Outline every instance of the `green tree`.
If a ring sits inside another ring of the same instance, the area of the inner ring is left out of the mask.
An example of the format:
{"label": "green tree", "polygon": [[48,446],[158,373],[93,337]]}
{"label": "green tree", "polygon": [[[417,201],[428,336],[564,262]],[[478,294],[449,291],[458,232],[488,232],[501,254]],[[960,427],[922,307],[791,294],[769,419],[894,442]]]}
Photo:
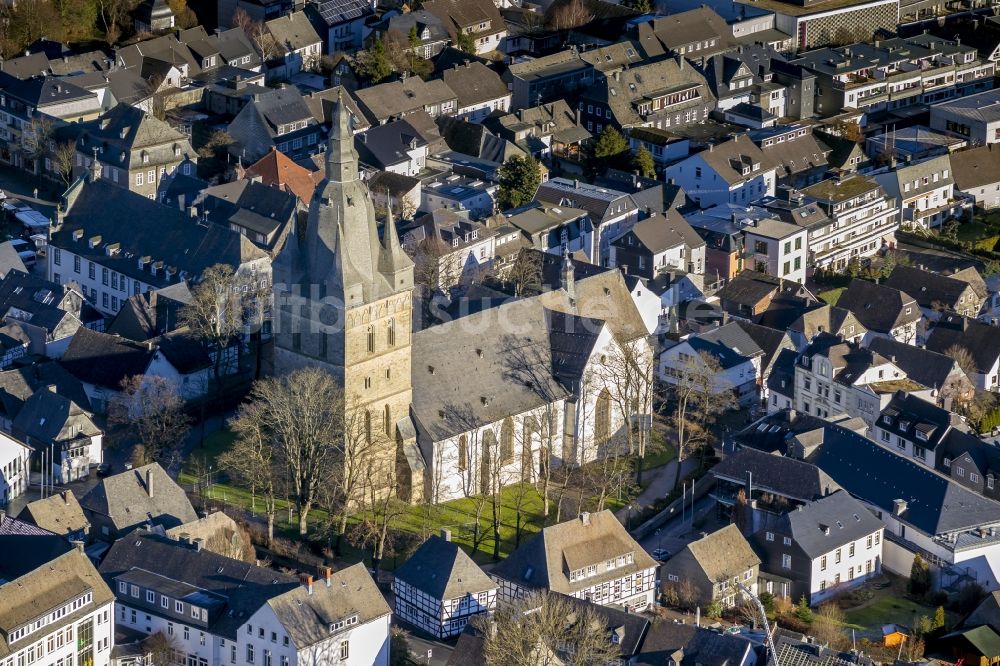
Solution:
{"label": "green tree", "polygon": [[356,59],[356,66],[359,72],[370,79],[375,83],[380,82],[388,77],[392,72],[392,67],[388,57],[386,46],[384,40],[376,40],[369,49],[359,52]]}
{"label": "green tree", "polygon": [[945,625],[945,612],[943,606],[938,606],[935,610],[934,618],[932,628],[933,629],[943,628]]}
{"label": "green tree", "polygon": [[416,25],[410,27],[407,37],[408,43],[411,48],[416,48],[420,43],[420,38],[417,30]]}
{"label": "green tree", "polygon": [[497,196],[498,205],[503,209],[514,208],[522,205],[532,200],[541,180],[539,163],[530,156],[513,155],[498,169],[499,185]]}
{"label": "green tree", "polygon": [[651,177],[655,176],[655,165],[652,154],[647,150],[645,146],[640,146],[633,158],[633,166],[643,177]]}
{"label": "green tree", "polygon": [[476,47],[475,40],[472,34],[464,31],[458,31],[456,38],[456,46],[462,51],[471,55],[476,55]]}
{"label": "green tree", "polygon": [[911,593],[918,596],[926,593],[930,588],[931,584],[929,567],[920,555],[916,554],[912,564],[910,578],[908,586]]}
{"label": "green tree", "polygon": [[652,4],[651,0],[633,0],[632,7],[637,11],[643,13],[649,13],[652,9]]}
{"label": "green tree", "polygon": [[609,125],[603,130],[594,146],[594,156],[601,159],[616,158],[629,150],[629,145],[627,139],[617,130],[613,127]]}
{"label": "green tree", "polygon": [[706,608],[705,613],[707,617],[713,619],[717,619],[721,617],[723,609],[721,604],[719,600],[713,600]]}
{"label": "green tree", "polygon": [[801,621],[810,624],[814,621],[814,615],[812,610],[809,605],[805,595],[803,594],[800,598],[794,612],[797,618]]}

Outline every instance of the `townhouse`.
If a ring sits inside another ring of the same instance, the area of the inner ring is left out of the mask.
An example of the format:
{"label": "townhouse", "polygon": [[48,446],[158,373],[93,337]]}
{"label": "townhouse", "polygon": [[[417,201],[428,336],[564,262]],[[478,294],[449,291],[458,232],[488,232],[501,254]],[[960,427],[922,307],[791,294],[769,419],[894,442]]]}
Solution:
{"label": "townhouse", "polygon": [[702,122],[715,107],[715,100],[703,75],[685,62],[684,58],[668,59],[637,65],[621,71],[617,70],[596,78],[593,84],[584,90],[580,97],[581,118],[588,131],[598,134],[608,125],[620,130],[636,127],[678,128]]}
{"label": "townhouse", "polygon": [[555,160],[565,159],[571,162],[580,162],[583,156],[583,143],[593,137],[580,123],[580,113],[578,108],[571,108],[564,99],[560,99],[549,103],[520,109],[513,113],[485,119],[482,123],[496,136],[511,141],[527,153],[539,159],[551,157]]}
{"label": "townhouse", "polygon": [[815,302],[810,305],[787,325],[787,330],[798,351],[802,351],[817,335],[825,332],[838,337],[848,342],[861,343],[864,339],[867,329],[849,310],[824,303]]}
{"label": "townhouse", "polygon": [[630,194],[617,190],[585,183],[578,180],[559,177],[549,179],[541,184],[535,194],[536,200],[560,207],[566,206],[586,210],[594,227],[593,254],[588,254],[592,262],[607,266],[611,241],[636,223],[639,216],[639,207]]}
{"label": "townhouse", "polygon": [[841,489],[831,494],[799,506],[785,514],[772,526],[766,526],[753,535],[753,543],[761,557],[763,574],[791,580],[791,600],[805,595],[810,605],[817,605],[880,574],[883,555],[883,524],[861,503]]}
{"label": "townhouse", "polygon": [[323,0],[315,3],[309,3],[308,14],[318,34],[324,39],[324,53],[331,55],[341,52],[351,53],[362,47],[366,31],[366,22],[375,15],[375,3],[370,0]]}
{"label": "townhouse", "polygon": [[0,434],[0,507],[4,507],[27,491],[29,484],[31,448],[24,443],[4,434]]}
{"label": "townhouse", "polygon": [[661,353],[657,364],[659,379],[669,385],[676,385],[685,382],[693,369],[704,369],[710,357],[717,365],[713,378],[712,389],[714,393],[730,392],[741,404],[750,405],[760,400],[762,381],[762,370],[764,351],[750,335],[736,322],[731,322],[718,328],[696,335],[692,335]]}
{"label": "townhouse", "polygon": [[887,285],[854,279],[838,300],[838,307],[849,310],[867,330],[865,339],[869,340],[875,337],[883,337],[910,344],[916,342],[921,318],[921,312],[916,300],[906,292]]}
{"label": "townhouse", "polygon": [[997,327],[955,314],[943,314],[926,339],[926,348],[942,354],[963,350],[971,357],[970,367],[966,368],[966,372],[978,390],[997,391],[1000,387],[1000,338]]}
{"label": "townhouse", "polygon": [[704,273],[706,243],[674,208],[662,214],[657,213],[638,223],[625,233],[611,241],[608,266],[620,267],[629,274],[652,280],[660,272],[671,270],[700,274]]}
{"label": "townhouse", "polygon": [[748,132],[750,139],[767,154],[768,158],[776,165],[776,185],[794,188],[806,187],[823,179],[830,165],[827,157],[833,151],[819,141],[810,127],[798,123],[787,125],[779,125],[769,128]]}
{"label": "townhouse", "polygon": [[527,241],[526,246],[546,252],[562,255],[566,252],[572,253],[581,252],[592,262],[599,257],[596,230],[587,211],[580,208],[535,201],[505,213],[506,225],[519,231],[522,238]]}
{"label": "townhouse", "polygon": [[[414,55],[428,60],[436,57],[448,45],[451,38],[445,25],[440,18],[423,9],[419,9],[400,14],[388,12],[377,22],[373,25],[369,39],[391,39],[391,48],[400,48]],[[416,35],[417,43],[412,45],[408,39],[412,33]]]}
{"label": "townhouse", "polygon": [[274,41],[278,54],[277,62],[267,62],[267,73],[270,78],[287,79],[303,71],[311,70],[319,61],[322,54],[323,38],[318,34],[305,12],[298,11],[266,21],[266,29]]}
{"label": "townhouse", "polygon": [[451,541],[450,530],[442,530],[441,536],[433,536],[422,544],[394,573],[393,590],[395,605],[394,611],[397,617],[441,639],[457,636],[475,617],[490,614],[496,609],[497,584],[479,568],[461,547]]}
{"label": "townhouse", "polygon": [[795,408],[799,411],[825,418],[843,413],[864,419],[869,425],[874,424],[881,410],[898,390],[905,390],[916,395],[929,396],[932,390],[908,379],[903,371],[889,360],[869,350],[852,343],[841,342],[839,338],[828,333],[821,333],[806,347],[795,367]]}
{"label": "townhouse", "polygon": [[972,579],[988,590],[997,589],[999,572],[996,563],[1000,548],[991,536],[1000,525],[999,503],[971,491],[910,457],[904,457],[860,435],[835,425],[827,425],[823,431],[822,442],[808,459],[876,515],[884,525],[882,566],[893,573],[908,576],[917,553],[930,565],[932,585],[936,589],[945,589],[959,581]]}
{"label": "townhouse", "polygon": [[493,264],[496,240],[501,230],[473,220],[461,211],[439,209],[415,220],[414,224],[401,230],[401,238],[403,245],[414,259],[416,270],[428,277],[426,286],[446,292],[459,285],[467,285]]}
{"label": "townhouse", "polygon": [[752,253],[751,258],[755,271],[799,283],[805,284],[808,254],[808,231],[803,227],[778,220],[765,218],[753,221],[743,229],[746,249]]}
{"label": "townhouse", "polygon": [[28,533],[0,533],[0,546],[5,554],[0,566],[0,597],[5,601],[0,607],[0,665],[10,666],[35,660],[60,665],[77,663],[109,666],[115,639],[115,615],[113,594],[83,551],[82,542],[71,544],[59,536],[32,527]]}
{"label": "townhouse", "polygon": [[722,17],[707,5],[636,24],[636,42],[643,55],[648,59],[683,56],[690,61],[701,63],[707,58],[726,51],[735,45],[733,30]]}
{"label": "townhouse", "polygon": [[829,222],[809,234],[809,262],[812,266],[843,270],[851,260],[872,256],[895,241],[895,233],[899,227],[899,215],[896,201],[888,195],[876,180],[861,176],[847,176],[828,179],[801,190],[804,197],[822,210]]}
{"label": "townhouse", "polygon": [[135,107],[125,104],[119,104],[94,121],[83,125],[78,139],[73,173],[76,178],[95,168],[92,163],[95,158],[100,166],[101,178],[113,184],[151,199],[158,199],[164,185],[179,170],[186,175],[194,175],[198,157],[186,136],[166,123]]}
{"label": "townhouse", "polygon": [[731,524],[689,543],[660,567],[660,575],[665,592],[669,595],[684,596],[683,604],[707,607],[715,601],[725,609],[735,606],[743,597],[743,587],[755,594],[761,560],[735,524]]}
{"label": "townhouse", "polygon": [[424,10],[438,17],[444,24],[452,38],[454,45],[460,45],[459,34],[465,34],[472,42],[476,56],[498,51],[507,35],[507,27],[497,5],[491,0],[429,0],[421,6]]}
{"label": "townhouse", "polygon": [[142,531],[132,538],[115,541],[102,561],[99,571],[115,594],[117,625],[147,635],[161,633],[173,643],[174,658],[185,663],[206,666],[226,663],[281,664],[288,666],[334,662],[357,666],[386,666],[389,662],[390,609],[364,566],[359,564],[334,572],[325,567],[318,578],[306,573],[297,578],[207,551],[201,538],[186,543]]}
{"label": "townhouse", "polygon": [[670,179],[683,189],[702,208],[727,204],[746,205],[764,196],[773,196],[775,192],[775,176],[776,166],[764,152],[743,133],[736,137],[695,154],[665,169],[664,177]]}
{"label": "townhouse", "polygon": [[582,512],[579,518],[545,527],[492,569],[490,576],[499,584],[499,599],[508,601],[537,590],[547,590],[590,601],[595,604],[623,606],[633,612],[639,612],[651,606],[656,595],[655,574],[657,564],[629,534],[612,512],[607,510],[596,513]]}
{"label": "townhouse", "polygon": [[384,83],[355,91],[354,94],[358,107],[372,124],[383,124],[391,120],[422,110],[433,118],[443,115],[453,115],[457,109],[458,95],[441,79],[432,79],[426,82],[420,76],[407,76],[398,81]]}
{"label": "townhouse", "polygon": [[250,163],[256,162],[274,148],[293,158],[302,158],[319,152],[325,133],[297,88],[283,83],[280,88],[254,93],[246,105],[240,110],[229,124],[226,130],[235,141],[228,147],[233,156]]}
{"label": "townhouse", "polygon": [[959,152],[953,161],[954,187],[956,194],[966,195],[972,199],[976,208],[980,210],[989,210],[1000,206],[1000,150],[994,151],[990,142],[988,144]]}
{"label": "townhouse", "polygon": [[526,108],[549,102],[557,102],[575,91],[588,89],[593,83],[597,73],[591,64],[581,58],[579,53],[573,48],[537,58],[527,58],[511,63],[504,75],[504,79],[513,94],[511,103],[514,108]]}
{"label": "townhouse", "polygon": [[355,147],[362,163],[379,171],[385,171],[406,176],[416,176],[425,168],[429,145],[421,133],[404,118],[373,127],[355,136]]}
{"label": "townhouse", "polygon": [[907,229],[928,229],[939,227],[949,219],[963,217],[968,206],[964,201],[955,198],[951,157],[946,154],[912,163],[898,165],[883,172],[873,174],[887,195],[896,201],[900,214],[900,224]]}
{"label": "townhouse", "polygon": [[926,340],[928,328],[940,319],[944,313],[954,313],[964,317],[976,318],[984,307],[985,299],[970,282],[926,270],[921,267],[903,266],[895,266],[884,284],[913,295],[921,310],[922,318],[918,327],[917,338],[918,343],[922,343]]}
{"label": "townhouse", "polygon": [[476,61],[461,65],[457,64],[443,72],[442,78],[449,88],[455,92],[457,99],[455,117],[472,122],[481,122],[488,116],[497,112],[505,113],[509,110],[512,95],[498,74],[481,62]]}
{"label": "townhouse", "polygon": [[37,391],[25,401],[11,425],[11,432],[15,438],[31,447],[42,461],[38,467],[48,480],[62,484],[87,478],[91,468],[103,463],[103,430],[97,426],[91,413],[73,400],[53,390]]}
{"label": "townhouse", "polygon": [[956,360],[947,355],[888,338],[876,337],[867,341],[866,346],[875,353],[890,360],[893,364],[902,370],[909,379],[925,387],[937,390],[936,403],[946,405],[966,402],[973,398],[975,386]]}

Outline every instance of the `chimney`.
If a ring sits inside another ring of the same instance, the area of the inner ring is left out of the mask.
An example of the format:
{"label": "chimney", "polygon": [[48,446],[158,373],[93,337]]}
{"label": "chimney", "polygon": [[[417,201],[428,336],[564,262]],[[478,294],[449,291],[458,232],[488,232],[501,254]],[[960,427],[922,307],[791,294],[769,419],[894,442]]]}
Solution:
{"label": "chimney", "polygon": [[328,567],[321,567],[321,575],[327,587],[331,587],[332,577],[332,568]]}
{"label": "chimney", "polygon": [[789,423],[795,423],[797,416],[797,411],[794,409],[789,409],[787,417]]}
{"label": "chimney", "polygon": [[197,553],[203,550],[205,541],[204,539],[199,537],[194,539],[193,542],[194,548]]}
{"label": "chimney", "polygon": [[179,539],[181,543],[189,545],[191,544],[191,539],[190,534],[186,532],[179,534]]}
{"label": "chimney", "polygon": [[69,491],[61,491],[60,494],[64,502],[64,505],[69,505],[68,496]]}
{"label": "chimney", "polygon": [[313,590],[313,576],[308,574],[300,574],[300,582],[303,587],[307,590],[307,593],[311,595]]}
{"label": "chimney", "polygon": [[586,526],[590,526],[590,513],[585,511],[586,512],[581,512],[580,517],[581,523]]}
{"label": "chimney", "polygon": [[451,530],[446,528],[442,528],[441,533],[441,538],[446,541],[450,542],[452,539],[452,535]]}
{"label": "chimney", "polygon": [[902,515],[906,511],[907,507],[907,502],[902,499],[894,499],[893,502],[893,515],[898,517]]}
{"label": "chimney", "polygon": [[146,469],[145,478],[145,482],[147,494],[151,498],[153,497],[152,476],[151,467]]}
{"label": "chimney", "polygon": [[84,542],[79,540],[74,540],[70,542],[76,549],[80,553],[84,553]]}

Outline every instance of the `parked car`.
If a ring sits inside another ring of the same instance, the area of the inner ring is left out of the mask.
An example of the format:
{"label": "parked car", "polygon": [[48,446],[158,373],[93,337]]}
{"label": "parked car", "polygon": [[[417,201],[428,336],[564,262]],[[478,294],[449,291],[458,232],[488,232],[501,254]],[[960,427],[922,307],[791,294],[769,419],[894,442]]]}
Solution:
{"label": "parked car", "polygon": [[670,553],[667,549],[661,548],[657,548],[652,551],[652,555],[653,559],[660,562],[665,561],[670,557]]}
{"label": "parked car", "polygon": [[110,463],[105,462],[98,465],[96,470],[97,476],[101,477],[105,477],[111,474],[112,468]]}

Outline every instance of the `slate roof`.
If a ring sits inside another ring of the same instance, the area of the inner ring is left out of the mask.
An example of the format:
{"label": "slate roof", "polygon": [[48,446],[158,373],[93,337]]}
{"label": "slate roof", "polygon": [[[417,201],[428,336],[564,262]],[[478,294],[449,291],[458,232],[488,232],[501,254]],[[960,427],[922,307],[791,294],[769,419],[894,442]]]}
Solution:
{"label": "slate roof", "polygon": [[1000,512],[1000,504],[976,494],[923,465],[902,457],[863,436],[835,425],[828,425],[825,430],[823,444],[809,459],[853,496],[888,513],[893,513],[895,499],[903,499],[908,503],[901,519],[930,536],[976,528],[981,525],[997,523]]}
{"label": "slate roof", "polygon": [[447,27],[454,40],[457,29],[463,31],[469,27],[474,27],[474,35],[480,32],[479,25],[484,22],[490,23],[490,28],[483,34],[493,34],[506,30],[506,25],[496,5],[490,0],[428,0],[421,5],[424,10],[440,18]]}
{"label": "slate roof", "polygon": [[820,556],[848,543],[858,540],[883,528],[882,522],[847,492],[840,489],[831,494],[798,507],[782,516],[779,520],[776,529],[790,535],[794,541],[810,559],[816,559]]}
{"label": "slate roof", "polygon": [[355,146],[361,161],[379,169],[384,169],[408,162],[410,157],[407,151],[427,146],[427,143],[416,129],[404,118],[373,127],[362,134],[355,136]]}
{"label": "slate roof", "polygon": [[720,327],[692,337],[688,338],[687,342],[696,353],[706,352],[716,358],[723,369],[734,367],[746,362],[752,358],[764,355],[764,351],[760,348],[751,336],[735,322],[731,322]]}
{"label": "slate roof", "polygon": [[774,655],[770,655],[766,666],[874,666],[871,658],[837,651],[813,642],[808,642],[777,633],[774,638],[778,654],[776,661]]}
{"label": "slate roof", "polygon": [[556,177],[540,184],[535,194],[535,199],[561,206],[570,206],[584,209],[590,214],[592,222],[596,225],[602,224],[606,216],[611,216],[611,209],[622,203],[626,208],[636,208],[630,194],[615,189],[599,187],[575,180],[571,180],[566,178]]}
{"label": "slate roof", "polygon": [[819,333],[825,332],[850,337],[863,335],[867,330],[850,310],[824,303],[810,302],[807,309],[798,317],[787,326],[789,330],[800,332],[806,340],[810,340]]}
{"label": "slate roof", "polygon": [[942,389],[956,366],[955,360],[942,354],[892,339],[881,337],[875,337],[868,344],[868,348],[888,359],[906,373],[907,377],[926,387]]}
{"label": "slate roof", "polygon": [[974,292],[967,282],[933,272],[914,267],[897,265],[885,281],[885,285],[905,291],[913,296],[921,307],[931,309],[939,309],[943,307],[953,310],[964,309],[965,302],[960,304],[960,298],[966,295],[966,291]]}
{"label": "slate roof", "polygon": [[458,544],[438,536],[430,536],[394,573],[394,578],[424,592],[433,599],[444,600],[457,599],[469,594],[474,595],[480,592],[496,589],[496,583],[483,572]]}
{"label": "slate roof", "polygon": [[725,580],[761,564],[760,559],[735,524],[730,524],[699,539],[694,540],[685,546],[708,578],[713,581]]}
{"label": "slate roof", "polygon": [[98,158],[100,162],[125,170],[134,169],[146,165],[151,169],[162,164],[174,164],[183,159],[198,158],[186,136],[167,123],[128,104],[120,103],[96,120],[84,125],[78,144],[77,151],[90,157],[95,147],[101,149]]}
{"label": "slate roof", "polygon": [[955,315],[944,315],[930,333],[926,342],[926,349],[945,354],[953,345],[969,350],[974,363],[973,371],[982,374],[989,372],[1000,357],[1000,329],[975,320]]}
{"label": "slate roof", "polygon": [[769,295],[779,290],[781,283],[780,279],[766,274],[744,269],[731,280],[716,294],[720,301],[754,307]]}
{"label": "slate roof", "polygon": [[465,65],[458,65],[443,72],[442,77],[450,89],[454,91],[458,98],[458,107],[462,108],[503,98],[512,95],[506,85],[497,73],[485,65],[477,61],[472,61]]}
{"label": "slate roof", "polygon": [[79,309],[75,307],[74,299],[69,293],[69,287],[45,280],[32,273],[13,270],[0,282],[0,316],[23,320],[38,328],[45,330],[49,340],[53,339],[53,335],[70,333],[84,323],[81,318],[85,318],[87,323],[92,323],[101,319],[100,315],[78,295]]}
{"label": "slate roof", "polygon": [[[0,565],[0,596],[4,601],[0,608],[0,657],[5,657],[48,635],[75,623],[99,608],[107,606],[113,599],[113,594],[84,553],[57,536],[0,535],[0,549],[5,555]],[[27,641],[23,638],[11,645],[6,638],[13,630],[49,613],[55,608],[72,600],[88,590],[92,592],[91,601],[61,618],[32,633]]]}
{"label": "slate roof", "polygon": [[156,290],[150,290],[130,297],[121,307],[118,313],[106,329],[108,333],[139,342],[154,338],[180,327],[180,310],[191,301],[192,296],[186,282],[181,282]]}
{"label": "slate roof", "polygon": [[78,438],[89,438],[101,435],[103,431],[96,426],[89,413],[74,402],[52,390],[42,389],[37,391],[25,401],[21,410],[13,421],[12,430],[19,438],[37,448],[42,448],[50,443],[68,443]]}
{"label": "slate roof", "polygon": [[752,644],[744,638],[727,634],[720,634],[707,628],[698,627],[693,624],[681,624],[661,618],[651,622],[635,663],[639,666],[659,666],[670,662],[675,655],[680,657],[681,666],[697,666],[701,665],[724,666],[741,666],[753,649]]}
{"label": "slate roof", "polygon": [[[544,589],[565,594],[572,594],[577,591],[600,583],[602,578],[619,578],[630,573],[636,573],[657,565],[639,544],[635,542],[611,511],[607,510],[588,515],[588,525],[580,518],[545,527],[494,567],[490,576],[510,581],[523,588],[532,589]],[[592,564],[602,564],[609,559],[632,552],[634,563],[581,580],[570,582],[568,570],[576,570]]]}
{"label": "slate roof", "polygon": [[[85,512],[108,517],[117,530],[121,532],[148,522],[169,528],[177,525],[194,521],[198,517],[182,488],[171,479],[159,464],[153,463],[104,478],[79,501]],[[147,487],[147,471],[152,479],[152,495]]]}
{"label": "slate roof", "polygon": [[144,375],[155,352],[146,345],[108,334],[82,328],[77,330],[60,362],[66,370],[83,382],[119,391],[123,381],[133,376]]}
{"label": "slate roof", "polygon": [[972,613],[964,619],[963,623],[965,626],[988,625],[995,630],[1000,629],[1000,590],[995,590],[988,595],[980,603]]}
{"label": "slate roof", "polygon": [[648,57],[662,56],[672,52],[676,48],[698,41],[716,39],[719,43],[714,52],[722,52],[735,44],[731,29],[728,29],[724,19],[706,5],[699,8],[641,23],[638,27],[639,45]]}
{"label": "slate roof", "polygon": [[705,242],[676,210],[672,209],[663,214],[657,213],[635,224],[632,228],[613,240],[612,244],[622,246],[622,240],[627,234],[632,233],[646,249],[655,254],[682,245],[693,249],[703,247]]}
{"label": "slate roof", "polygon": [[299,11],[267,21],[266,25],[267,29],[278,44],[289,52],[298,50],[314,44],[320,44],[324,41],[315,29],[304,12]]}
{"label": "slate roof", "polygon": [[[177,283],[182,273],[191,278],[196,278],[207,268],[219,263],[226,263],[235,269],[248,261],[266,258],[265,252],[239,233],[217,224],[201,224],[183,212],[123,189],[102,179],[92,182],[79,179],[68,192],[68,207],[62,226],[51,233],[50,245],[60,247],[157,288]],[[119,251],[112,256],[108,256],[107,245],[119,243]],[[138,259],[149,256],[150,264],[139,267]],[[161,270],[154,276],[150,268],[162,261]],[[91,248],[90,239],[100,235],[100,243]],[[167,268],[175,268],[176,274],[167,275]],[[79,239],[73,238],[76,231],[82,232]],[[135,220],[142,220],[144,224],[135,224]]]}
{"label": "slate roof", "polygon": [[[871,331],[886,334],[901,326],[918,321],[921,317],[921,312],[915,299],[907,293],[889,286],[855,278],[838,299],[837,306],[851,311],[864,326]],[[909,307],[909,313],[905,312]]]}
{"label": "slate roof", "polygon": [[237,631],[250,616],[270,600],[301,586],[296,578],[272,570],[229,558],[204,549],[197,551],[189,545],[150,533],[140,532],[127,538],[120,539],[111,546],[100,565],[101,576],[112,586],[115,578],[131,573],[154,572],[162,580],[175,581],[225,598],[226,612],[211,615],[210,632],[231,640],[236,640]]}
{"label": "slate roof", "polygon": [[65,490],[45,498],[29,502],[20,513],[19,517],[30,522],[42,529],[61,536],[65,536],[80,531],[85,531],[89,524],[75,495],[72,490]]}
{"label": "slate roof", "polygon": [[34,364],[27,367],[0,372],[0,410],[13,420],[27,399],[40,389],[48,390],[48,386],[55,386],[58,393],[70,399],[87,410],[90,406],[90,402],[80,381],[54,360]]}
{"label": "slate roof", "polygon": [[410,76],[403,80],[384,83],[355,91],[353,95],[358,102],[358,106],[372,123],[379,124],[394,116],[398,116],[451,100],[457,100],[457,94],[441,79],[426,81],[417,76]]}
{"label": "slate roof", "polygon": [[750,448],[743,448],[723,460],[711,470],[712,475],[743,483],[751,481],[754,489],[762,490],[802,501],[811,501],[822,497],[840,488],[840,486],[816,466],[799,460]]}
{"label": "slate roof", "polygon": [[[762,417],[734,435],[734,443],[741,447],[747,447],[770,453],[779,453],[786,455],[789,440],[797,435],[821,429],[827,424],[826,420],[796,411],[785,409]],[[789,392],[782,395],[793,395]]]}
{"label": "slate roof", "polygon": [[54,534],[21,518],[15,518],[5,514],[0,520],[0,536],[11,536],[15,535],[28,536],[48,536]]}
{"label": "slate roof", "polygon": [[781,349],[778,353],[773,363],[771,372],[767,379],[767,387],[771,391],[790,398],[794,396],[794,366],[798,356],[797,352],[793,349]]}
{"label": "slate roof", "polygon": [[993,143],[963,151],[956,155],[956,159],[952,160],[952,165],[956,189],[967,192],[974,188],[991,185],[1000,182],[1000,150],[993,150]]}
{"label": "slate roof", "polygon": [[[746,134],[740,134],[735,137],[696,154],[709,166],[730,186],[749,181],[775,168],[775,164],[772,160],[769,152],[762,151],[757,145],[752,142]],[[750,167],[750,172],[744,175],[742,168]]]}

